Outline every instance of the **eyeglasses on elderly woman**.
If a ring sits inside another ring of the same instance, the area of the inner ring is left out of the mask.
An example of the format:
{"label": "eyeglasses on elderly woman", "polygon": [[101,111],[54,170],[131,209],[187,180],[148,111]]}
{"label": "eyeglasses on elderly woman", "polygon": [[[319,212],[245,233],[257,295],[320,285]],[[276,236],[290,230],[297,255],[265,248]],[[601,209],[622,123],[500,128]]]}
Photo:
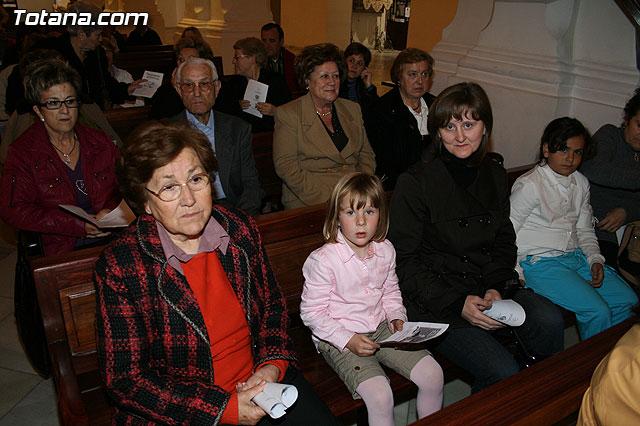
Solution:
{"label": "eyeglasses on elderly woman", "polygon": [[67,108],[78,108],[82,102],[78,99],[74,98],[64,100],[49,100],[43,103],[38,104],[42,107],[44,107],[49,110],[57,110],[61,108],[63,104],[67,106]]}
{"label": "eyeglasses on elderly woman", "polygon": [[173,201],[179,198],[185,185],[193,192],[197,192],[202,190],[207,187],[210,181],[209,175],[205,173],[199,173],[189,178],[187,182],[182,184],[174,183],[165,184],[159,191],[155,192],[145,187],[146,190],[157,197],[162,201],[167,202]]}

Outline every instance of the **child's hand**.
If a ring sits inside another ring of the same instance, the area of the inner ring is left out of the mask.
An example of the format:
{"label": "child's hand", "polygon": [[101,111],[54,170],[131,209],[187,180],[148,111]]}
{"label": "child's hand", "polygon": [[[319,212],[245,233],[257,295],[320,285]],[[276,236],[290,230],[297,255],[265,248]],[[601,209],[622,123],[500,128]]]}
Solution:
{"label": "child's hand", "polygon": [[346,347],[352,352],[359,356],[368,356],[373,355],[380,346],[372,340],[366,336],[361,334],[354,334],[347,344]]}
{"label": "child's hand", "polygon": [[397,331],[401,331],[403,328],[404,321],[399,319],[394,319],[396,320],[392,320],[389,324],[389,328],[391,333],[395,333]]}
{"label": "child's hand", "polygon": [[592,280],[588,280],[588,282],[591,286],[595,288],[599,288],[602,284],[604,276],[604,266],[600,263],[594,263],[591,267],[591,272]]}

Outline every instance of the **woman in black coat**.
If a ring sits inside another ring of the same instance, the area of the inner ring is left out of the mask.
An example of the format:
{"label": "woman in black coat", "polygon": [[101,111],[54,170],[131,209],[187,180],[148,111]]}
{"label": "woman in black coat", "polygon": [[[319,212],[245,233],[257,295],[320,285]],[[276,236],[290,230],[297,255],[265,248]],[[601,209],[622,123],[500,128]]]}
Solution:
{"label": "woman in black coat", "polygon": [[431,141],[427,127],[429,108],[435,98],[428,90],[434,62],[429,54],[419,49],[407,48],[398,54],[394,61],[390,72],[392,80],[397,86],[381,97],[373,109],[370,119],[365,122],[369,139],[376,156],[377,165],[376,174],[382,178],[385,189],[392,190],[395,186],[398,176],[410,166],[420,160],[421,153]]}
{"label": "woman in black coat", "polygon": [[519,371],[518,361],[493,337],[508,330],[504,324],[490,318],[482,312],[504,297],[514,299],[524,308],[527,315],[523,325],[513,328],[529,353],[540,359],[563,349],[563,318],[558,308],[546,299],[520,287],[517,274],[514,270],[516,259],[515,233],[509,218],[509,187],[506,173],[498,154],[487,154],[488,142],[492,127],[492,114],[489,100],[481,87],[473,83],[461,83],[444,90],[433,103],[429,115],[429,132],[433,137],[433,144],[423,152],[422,160],[399,177],[391,202],[389,238],[395,246],[397,254],[397,271],[409,320],[445,322],[451,325],[444,337],[435,342],[435,350],[471,373],[476,378],[471,391],[476,392]]}

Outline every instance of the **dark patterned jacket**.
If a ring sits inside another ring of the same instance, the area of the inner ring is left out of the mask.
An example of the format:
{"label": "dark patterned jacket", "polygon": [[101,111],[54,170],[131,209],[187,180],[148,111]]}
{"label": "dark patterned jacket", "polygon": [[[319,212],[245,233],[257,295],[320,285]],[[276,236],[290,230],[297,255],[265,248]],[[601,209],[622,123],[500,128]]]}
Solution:
{"label": "dark patterned jacket", "polygon": [[[96,262],[95,275],[97,294],[97,332],[99,364],[108,395],[115,404],[113,424],[142,425],[162,424],[175,425],[217,425],[231,395],[215,385],[208,334],[198,303],[185,278],[167,263],[159,237],[155,219],[148,215],[143,215],[107,247]],[[218,253],[222,265],[244,311],[250,329],[254,368],[268,360],[283,359],[295,362],[291,340],[288,336],[288,318],[284,298],[269,264],[255,222],[240,211],[214,206],[211,218],[221,224],[231,237],[226,254]]]}

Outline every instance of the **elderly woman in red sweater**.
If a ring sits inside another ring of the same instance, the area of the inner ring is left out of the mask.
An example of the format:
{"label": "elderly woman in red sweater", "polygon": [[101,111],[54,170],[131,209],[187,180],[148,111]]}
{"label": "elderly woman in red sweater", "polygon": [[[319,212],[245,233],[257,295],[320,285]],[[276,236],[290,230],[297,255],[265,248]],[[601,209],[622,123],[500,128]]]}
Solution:
{"label": "elderly woman in red sweater", "polygon": [[188,425],[247,424],[271,425],[272,419],[251,400],[265,388],[265,382],[281,382],[295,385],[299,392],[298,400],[276,424],[283,425],[332,425],[336,420],[295,367],[295,356],[288,333],[288,317],[284,299],[265,254],[255,222],[241,211],[212,205],[211,182],[215,175],[216,163],[209,140],[197,130],[175,128],[152,122],[134,133],[125,144],[117,168],[127,200],[140,215],[136,222],[107,247],[95,264],[97,296],[97,328],[99,363],[108,394],[114,403],[114,424],[181,424]]}

